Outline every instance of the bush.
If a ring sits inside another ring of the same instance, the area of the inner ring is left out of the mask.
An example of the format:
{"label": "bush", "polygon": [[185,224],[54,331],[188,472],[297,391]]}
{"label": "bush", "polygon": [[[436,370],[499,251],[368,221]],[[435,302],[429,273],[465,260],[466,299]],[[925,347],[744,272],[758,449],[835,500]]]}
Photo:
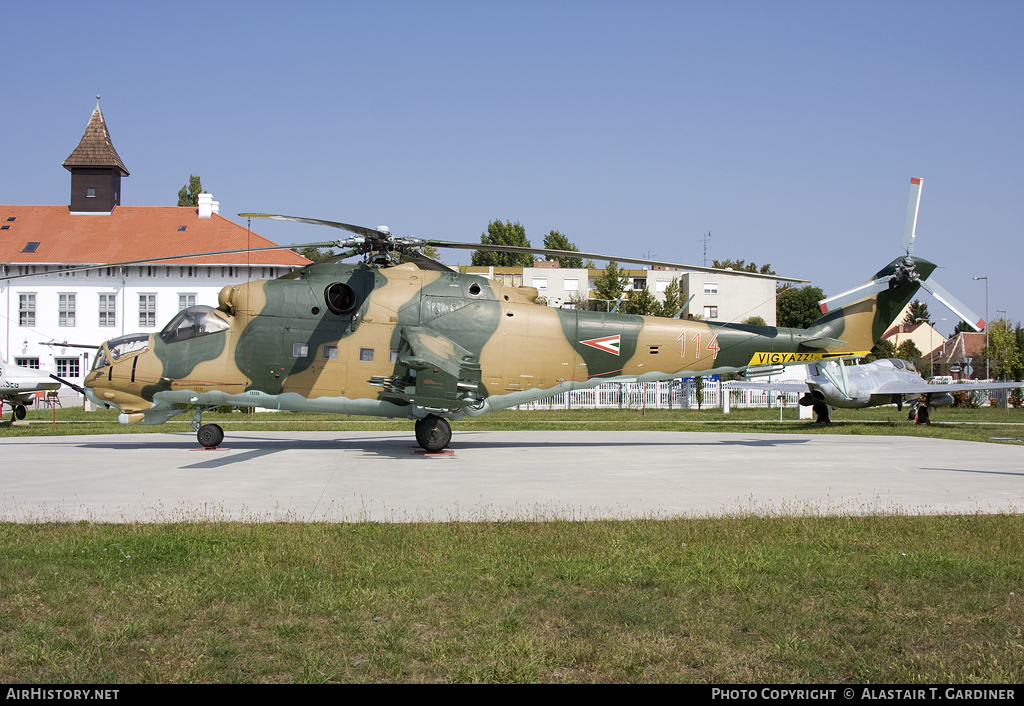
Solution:
{"label": "bush", "polygon": [[979,403],[975,398],[975,393],[972,391],[959,391],[951,393],[954,399],[952,407],[975,408],[979,407]]}

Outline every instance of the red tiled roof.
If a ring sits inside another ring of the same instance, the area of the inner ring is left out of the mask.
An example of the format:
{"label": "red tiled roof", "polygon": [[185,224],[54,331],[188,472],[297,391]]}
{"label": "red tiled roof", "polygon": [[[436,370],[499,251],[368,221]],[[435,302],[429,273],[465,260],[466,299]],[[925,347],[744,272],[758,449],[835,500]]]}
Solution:
{"label": "red tiled roof", "polygon": [[961,363],[968,358],[975,360],[982,360],[982,352],[986,345],[986,334],[982,332],[960,332],[946,343],[944,356],[941,346],[934,352],[935,362],[943,364]]}
{"label": "red tiled roof", "polygon": [[[68,206],[0,205],[0,226],[9,226],[8,230],[0,230],[0,263],[27,264],[105,264],[182,254],[272,246],[277,244],[217,214],[209,218],[198,219],[197,209],[188,207],[117,206],[111,214],[71,214]],[[182,258],[163,262],[173,264],[304,266],[310,261],[286,249],[268,251]],[[29,242],[39,243],[34,252],[22,252]]]}
{"label": "red tiled roof", "polygon": [[908,325],[898,324],[891,327],[883,334],[882,339],[887,339],[896,334],[907,334],[912,333],[922,326],[921,322]]}

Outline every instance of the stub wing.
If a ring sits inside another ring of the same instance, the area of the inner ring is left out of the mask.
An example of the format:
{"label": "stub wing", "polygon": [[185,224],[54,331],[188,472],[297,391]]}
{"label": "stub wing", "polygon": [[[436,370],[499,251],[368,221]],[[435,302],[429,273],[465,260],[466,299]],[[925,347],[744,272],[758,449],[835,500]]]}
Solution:
{"label": "stub wing", "polygon": [[397,355],[395,375],[371,378],[370,383],[382,387],[381,397],[398,403],[409,404],[429,410],[440,410],[452,413],[482,402],[483,390],[479,360],[471,352],[445,336],[427,327],[407,326],[401,329],[402,342]]}

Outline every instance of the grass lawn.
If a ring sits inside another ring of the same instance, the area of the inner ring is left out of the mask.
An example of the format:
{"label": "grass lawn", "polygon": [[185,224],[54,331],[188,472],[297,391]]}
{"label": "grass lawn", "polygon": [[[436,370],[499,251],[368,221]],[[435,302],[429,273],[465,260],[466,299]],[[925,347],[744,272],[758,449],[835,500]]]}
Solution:
{"label": "grass lawn", "polygon": [[[397,682],[633,682],[1020,683],[1024,678],[1024,515],[825,517],[750,516],[581,522],[359,523],[0,524],[0,680],[8,683]],[[455,424],[458,429],[638,429],[804,433],[904,434],[989,442],[989,436],[1024,437],[1024,417],[1019,410],[938,410],[932,427],[911,426],[894,408],[838,413],[828,428],[796,420],[796,410],[762,410],[706,411],[634,410],[506,411]],[[411,422],[278,413],[249,415],[205,415],[228,430],[412,429]],[[0,427],[0,436],[37,434],[156,433],[188,429],[183,422],[156,427],[120,427],[111,413],[58,410],[58,422]]]}

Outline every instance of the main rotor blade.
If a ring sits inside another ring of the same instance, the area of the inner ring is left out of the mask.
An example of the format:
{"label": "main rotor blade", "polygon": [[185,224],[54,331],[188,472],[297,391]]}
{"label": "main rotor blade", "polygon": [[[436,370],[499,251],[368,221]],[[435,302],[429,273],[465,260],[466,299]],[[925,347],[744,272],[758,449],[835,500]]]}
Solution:
{"label": "main rotor blade", "polygon": [[346,230],[365,237],[378,237],[391,234],[378,230],[365,227],[327,220],[272,214],[246,213],[240,213],[238,216],[248,218],[261,218],[273,220],[298,222],[316,225],[321,225]]}
{"label": "main rotor blade", "polygon": [[916,230],[918,219],[923,181],[921,178],[912,178],[910,191],[907,208],[902,245],[903,250],[909,255],[912,255],[916,234]]}
{"label": "main rotor blade", "polygon": [[450,267],[427,256],[415,250],[402,250],[401,255],[403,261],[409,261],[418,265],[421,269],[446,272],[455,272]]}
{"label": "main rotor blade", "polygon": [[[424,245],[447,248],[547,255],[590,259],[675,268],[701,272],[732,274],[784,282],[805,283],[809,280],[731,270],[616,256],[610,256],[601,254],[516,246],[509,246],[412,238],[396,239],[396,244],[417,247]],[[296,222],[340,228],[369,238],[392,237],[391,232],[327,220],[271,214],[239,213],[239,217],[258,218]],[[351,243],[343,243],[340,247],[347,246]],[[400,247],[401,251],[406,252],[405,247]]]}
{"label": "main rotor blade", "polygon": [[860,286],[825,299],[818,303],[823,314],[824,314],[865,298],[874,294],[882,291],[887,288],[892,277],[888,276],[883,278],[877,279]]}
{"label": "main rotor blade", "polygon": [[69,268],[46,273],[37,273],[17,275],[8,275],[0,278],[1,281],[27,277],[37,277],[58,272],[62,273],[100,269],[106,267],[121,267],[146,264],[155,262],[218,255],[288,249],[299,249],[307,247],[340,247],[338,240],[321,242],[297,244],[268,246],[256,248],[246,248],[229,250],[194,253],[186,253],[128,261],[124,261],[112,263],[102,263]]}
{"label": "main rotor blade", "polygon": [[809,280],[764,274],[659,261],[574,251],[558,250],[517,246],[511,246],[476,243],[469,243],[424,239],[424,243],[429,246],[459,249],[549,255],[556,257],[568,257],[581,258],[674,268],[703,272],[736,275],[796,283],[805,283]]}
{"label": "main rotor blade", "polygon": [[934,296],[951,311],[973,327],[976,331],[980,331],[984,329],[986,324],[985,320],[975,314],[936,282],[927,280],[920,280],[919,284]]}

